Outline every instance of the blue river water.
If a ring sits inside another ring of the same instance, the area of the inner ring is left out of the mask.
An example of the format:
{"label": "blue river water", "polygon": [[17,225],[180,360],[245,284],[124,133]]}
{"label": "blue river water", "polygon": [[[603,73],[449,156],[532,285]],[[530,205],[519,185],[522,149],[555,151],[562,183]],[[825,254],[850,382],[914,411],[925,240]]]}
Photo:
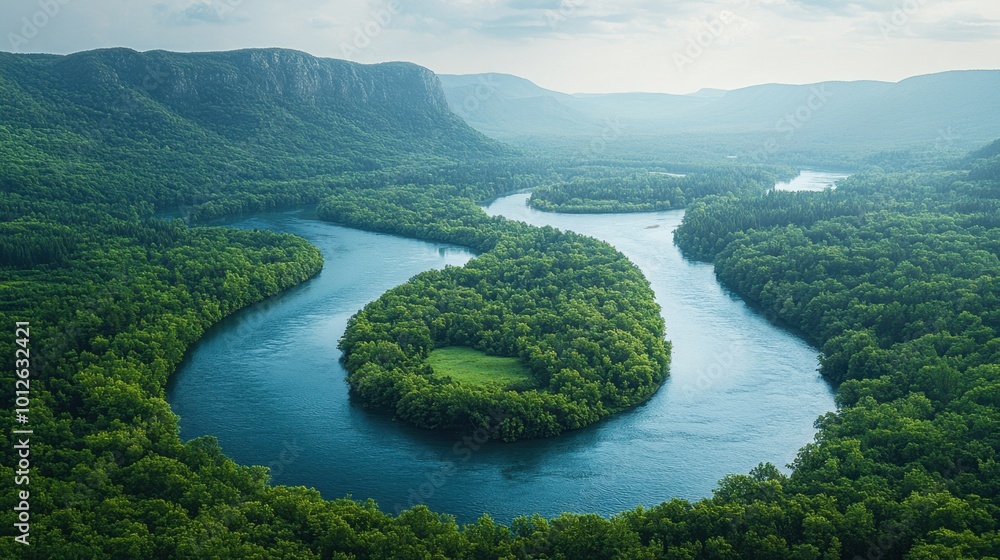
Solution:
{"label": "blue river water", "polygon": [[268,229],[300,235],[322,249],[326,263],[321,275],[285,293],[240,312],[216,325],[194,346],[168,387],[168,400],[181,419],[182,437],[217,436],[225,452],[240,463],[271,466],[274,483],[315,487],[327,498],[373,498],[390,513],[419,502],[469,523],[485,512],[502,522],[534,512],[553,517],[564,511],[608,515],[640,505],[651,506],[674,497],[696,500],[710,495],[720,478],[729,473],[744,473],[765,460],[783,468],[815,434],[814,419],[835,407],[831,390],[818,374],[817,349],[758,314],[718,284],[710,265],[685,260],[671,240],[684,211],[620,215],[571,215],[540,213],[525,206],[526,193],[496,200],[487,211],[534,224],[570,229],[610,242],[645,272],[663,309],[668,338],[673,342],[671,377],[649,403],[591,427],[551,439],[509,444],[490,442],[470,454],[454,449],[461,436],[417,429],[361,407],[350,398],[337,344],[349,317],[385,291],[426,270],[464,264],[474,256],[463,248],[358,231],[318,221],[309,209],[269,212],[217,222],[231,227]]}

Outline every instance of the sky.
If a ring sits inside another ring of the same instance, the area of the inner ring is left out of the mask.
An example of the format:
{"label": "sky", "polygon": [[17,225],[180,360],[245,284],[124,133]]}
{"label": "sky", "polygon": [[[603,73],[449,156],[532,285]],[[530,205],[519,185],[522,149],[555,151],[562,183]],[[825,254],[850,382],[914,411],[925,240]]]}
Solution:
{"label": "sky", "polygon": [[501,72],[525,77],[544,87],[569,93],[635,91],[689,93],[705,88],[732,89],[765,83],[810,83],[832,80],[900,80],[911,76],[950,70],[1000,68],[1000,2],[993,0],[537,0],[147,0],[4,0],[0,7],[0,51],[66,54],[96,48],[125,46],[138,50],[209,51],[256,47],[294,48],[319,56],[369,63],[397,60],[411,61],[443,74]]}

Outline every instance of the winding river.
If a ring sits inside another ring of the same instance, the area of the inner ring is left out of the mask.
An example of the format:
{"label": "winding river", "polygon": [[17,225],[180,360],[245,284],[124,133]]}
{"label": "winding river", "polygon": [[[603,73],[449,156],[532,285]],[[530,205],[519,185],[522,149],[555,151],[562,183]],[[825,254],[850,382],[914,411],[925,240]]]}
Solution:
{"label": "winding river", "polygon": [[684,211],[621,215],[570,215],[541,213],[525,207],[526,193],[499,198],[486,210],[537,225],[550,225],[591,235],[611,243],[636,263],[650,280],[662,309],[673,348],[670,380],[647,404],[591,427],[553,439],[506,444],[489,442],[470,455],[454,451],[461,437],[417,429],[352,403],[336,346],[350,316],[379,295],[424,270],[464,264],[473,256],[463,248],[358,231],[320,222],[309,209],[262,213],[216,223],[235,227],[269,229],[302,235],[322,250],[327,264],[320,275],[300,286],[222,321],[194,346],[168,387],[168,398],[181,423],[182,438],[216,435],[226,453],[240,463],[270,465],[275,483],[315,487],[326,497],[374,498],[386,512],[421,503],[470,523],[486,511],[499,521],[534,512],[553,517],[564,511],[608,515],[640,505],[651,506],[674,497],[697,499],[709,496],[721,476],[745,472],[764,460],[784,467],[814,435],[814,419],[835,407],[830,389],[817,373],[817,350],[791,333],[771,323],[717,283],[711,265],[686,261],[672,242],[672,231],[679,225]]}
{"label": "winding river", "polygon": [[775,190],[782,191],[808,191],[813,192],[822,191],[828,188],[836,188],[836,182],[849,176],[841,173],[831,172],[806,170],[790,181],[779,184],[775,186]]}

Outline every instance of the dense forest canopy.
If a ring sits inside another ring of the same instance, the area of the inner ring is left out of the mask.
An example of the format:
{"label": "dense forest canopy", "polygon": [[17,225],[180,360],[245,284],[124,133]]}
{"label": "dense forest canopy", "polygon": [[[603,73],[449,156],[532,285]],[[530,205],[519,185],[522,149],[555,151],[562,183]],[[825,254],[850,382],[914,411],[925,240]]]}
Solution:
{"label": "dense forest canopy", "polygon": [[[712,497],[695,503],[677,500],[604,518],[578,513],[547,519],[528,513],[505,526],[487,516],[462,528],[449,516],[420,506],[391,516],[369,501],[325,500],[312,489],[269,486],[267,469],[233,463],[210,437],[181,442],[177,420],[164,399],[164,385],[190,345],[223,316],[311,277],[323,264],[318,251],[300,238],[268,232],[199,228],[152,218],[157,208],[188,204],[191,219],[324,199],[325,216],[360,227],[467,245],[481,253],[469,266],[421,275],[360,312],[343,344],[361,365],[350,368],[360,391],[385,388],[386,404],[422,423],[461,421],[469,405],[449,419],[424,394],[483,400],[499,395],[532,412],[521,417],[537,436],[642,400],[657,384],[665,356],[660,321],[640,273],[609,246],[572,234],[487,217],[476,204],[506,192],[573,177],[548,161],[521,157],[467,128],[442,106],[439,88],[426,71],[407,65],[357,67],[278,50],[210,54],[139,53],[116,49],[62,57],[0,54],[0,319],[0,354],[15,356],[14,322],[31,322],[31,546],[0,541],[3,558],[505,558],[592,559],[871,558],[919,560],[1000,557],[997,521],[1000,376],[998,142],[946,165],[926,160],[918,173],[904,171],[906,155],[872,154],[879,165],[825,193],[769,193],[739,189],[693,202],[677,238],[687,254],[715,261],[721,280],[749,300],[771,310],[823,346],[822,373],[836,385],[839,410],[820,419],[817,440],[804,448],[787,476],[770,464],[722,479]],[[520,359],[544,387],[473,388],[425,373],[420,362],[433,347],[457,344]],[[13,414],[3,415],[1,477],[14,480]],[[347,67],[372,79],[335,90],[355,92],[338,101],[321,93]],[[0,524],[15,532],[15,493],[0,494]],[[385,304],[397,304],[406,322],[394,332]],[[15,371],[0,369],[3,386],[14,387]],[[13,391],[5,391],[4,410],[14,410]],[[418,389],[397,391],[397,379]],[[500,422],[519,416],[508,408]]]}
{"label": "dense forest canopy", "polygon": [[[482,253],[465,267],[426,272],[382,296],[351,319],[341,343],[351,386],[365,404],[392,410],[397,416],[424,428],[490,429],[491,436],[508,441],[557,435],[565,430],[579,428],[649,399],[666,377],[669,355],[664,343],[664,324],[650,287],[638,268],[610,246],[586,236],[490,217],[470,199],[462,196],[452,187],[406,186],[370,191],[349,191],[326,200],[318,207],[321,218],[356,227],[464,244]],[[475,348],[491,355],[516,357],[533,373],[531,387],[495,385],[477,386],[435,376],[425,360],[434,349],[454,346]]]}

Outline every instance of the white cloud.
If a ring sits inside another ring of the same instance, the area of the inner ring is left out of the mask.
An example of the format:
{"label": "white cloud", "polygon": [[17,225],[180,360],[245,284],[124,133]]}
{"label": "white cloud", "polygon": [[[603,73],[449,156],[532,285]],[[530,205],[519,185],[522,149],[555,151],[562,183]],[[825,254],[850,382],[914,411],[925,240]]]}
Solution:
{"label": "white cloud", "polygon": [[241,14],[238,9],[243,0],[184,0],[170,3],[159,3],[152,6],[153,17],[159,24],[166,25],[224,24],[247,19],[245,14]]}
{"label": "white cloud", "polygon": [[[1000,65],[1000,3],[971,0],[707,0],[291,0],[279,3],[256,0],[91,0],[67,3],[60,15],[19,51],[67,53],[101,47],[125,46],[141,50],[224,50],[249,47],[289,47],[328,57],[344,58],[343,45],[355,42],[360,29],[376,30],[364,47],[349,56],[357,61],[409,60],[447,74],[498,71],[522,75],[550,88],[566,91],[613,91],[632,90],[686,92],[706,87],[734,88],[764,82],[802,83],[832,79],[901,79],[910,75],[962,68],[995,68]],[[678,72],[671,55],[686,44],[701,22],[716,17],[725,10],[737,16],[693,64]],[[22,17],[30,17],[38,6],[31,2],[1,2],[0,33],[18,33]],[[902,9],[907,20],[887,33],[879,25]],[[399,13],[386,20],[383,15],[390,1],[398,2]],[[917,2],[920,7],[905,14],[906,6]]]}

